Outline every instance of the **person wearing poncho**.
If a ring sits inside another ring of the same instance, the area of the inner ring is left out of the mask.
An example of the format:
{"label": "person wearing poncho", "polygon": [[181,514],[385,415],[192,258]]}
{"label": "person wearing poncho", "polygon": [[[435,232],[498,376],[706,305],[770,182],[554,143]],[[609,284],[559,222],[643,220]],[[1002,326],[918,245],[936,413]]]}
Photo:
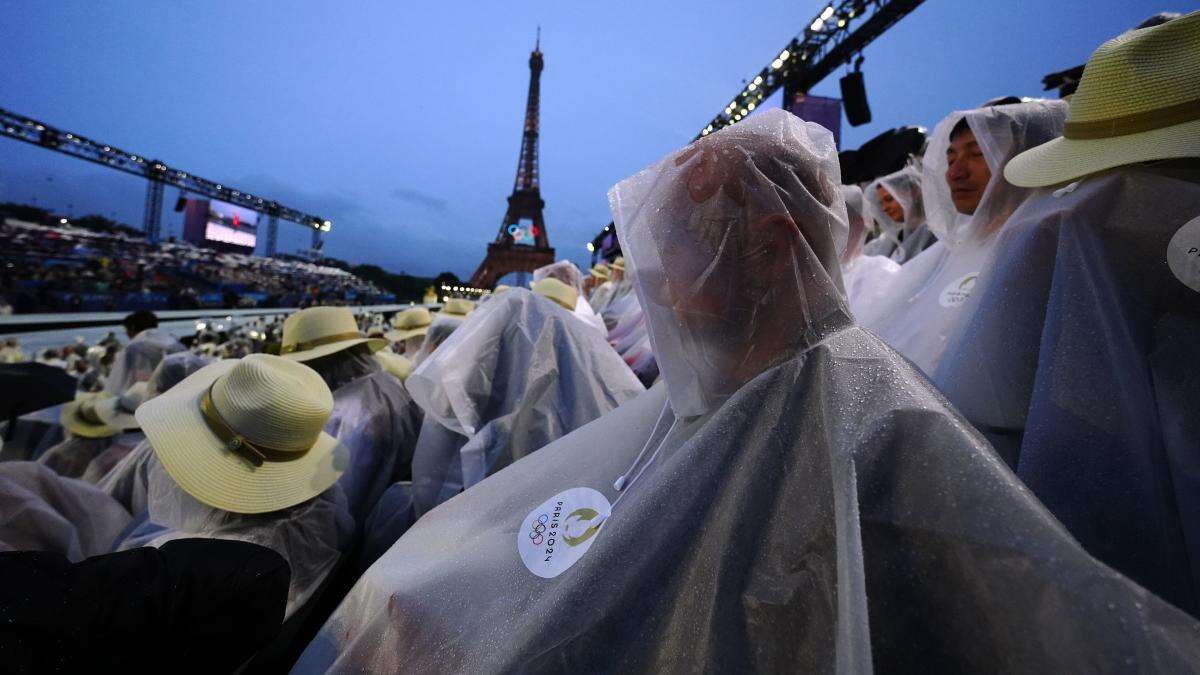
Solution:
{"label": "person wearing poncho", "polygon": [[926,222],[921,189],[921,171],[918,165],[910,165],[902,169],[872,182],[863,192],[867,218],[879,224],[882,229],[881,235],[867,245],[867,255],[888,257],[901,265],[911,259],[937,241]]}
{"label": "person wearing poncho", "polygon": [[849,225],[849,231],[847,245],[840,258],[841,270],[849,308],[853,311],[857,308],[876,302],[883,297],[892,278],[900,269],[900,265],[885,255],[864,253],[864,244],[868,229],[867,215],[864,211],[864,197],[861,189],[853,185],[843,185],[841,189],[846,206]]}
{"label": "person wearing poncho", "polygon": [[[37,458],[37,462],[50,468],[57,474],[70,478],[81,478],[95,460],[112,448],[123,457],[143,439],[132,412],[145,396],[146,382],[137,382],[119,397],[88,393],[82,394],[74,401],[63,406],[59,419],[65,434],[64,440],[49,448]],[[108,466],[115,464],[113,459]]]}
{"label": "person wearing poncho", "polygon": [[347,449],[323,429],[335,405],[332,393],[316,373],[297,362],[266,354],[252,354],[242,359],[220,361],[200,369],[166,393],[144,403],[135,413],[153,451],[146,461],[147,517],[115,545],[114,550],[125,550],[185,538],[239,539],[271,548],[286,559],[292,571],[286,612],[290,615],[309,600],[351,544],[356,528],[339,480],[348,462]]}
{"label": "person wearing poncho", "polygon": [[600,316],[594,311],[585,294],[582,273],[576,265],[569,261],[562,260],[534,270],[533,279],[534,284],[544,278],[555,278],[573,288],[577,294],[576,304],[573,310],[574,315],[602,333],[607,332],[604,323]]}
{"label": "person wearing poncho", "polygon": [[143,310],[125,317],[126,330],[132,340],[116,354],[111,371],[105,381],[104,392],[113,396],[120,396],[135,383],[148,380],[161,359],[168,354],[186,350],[185,346],[169,333],[157,327],[157,318],[151,313]]}
{"label": "person wearing poncho", "polygon": [[[141,440],[131,449],[121,445],[112,446],[95,458],[80,479],[96,484],[104,492],[115,499],[133,516],[138,517],[145,512],[147,506],[148,468],[153,450],[139,429],[137,435]],[[145,400],[150,400],[166,392],[195,372],[213,362],[211,358],[184,351],[169,355],[161,361],[148,382]]]}
{"label": "person wearing poncho", "polygon": [[362,523],[386,488],[397,480],[406,480],[410,477],[412,456],[421,422],[420,411],[399,379],[385,369],[373,355],[391,345],[386,338],[369,338],[361,333],[350,310],[344,307],[314,307],[292,314],[284,323],[281,352],[285,358],[301,362],[318,373],[333,393],[335,405],[325,429],[350,450],[350,464],[340,481],[356,521]]}
{"label": "person wearing poncho", "polygon": [[1006,182],[1002,173],[1005,162],[1018,153],[1052,138],[1062,131],[1067,106],[1063,101],[1039,100],[952,113],[935,127],[923,163],[923,196],[927,221],[939,241],[903,265],[881,297],[853,308],[860,325],[869,329],[928,374],[932,374],[944,352],[948,335],[967,317],[964,307],[1006,220],[1031,192]]}
{"label": "person wearing poncho", "polygon": [[417,515],[421,514],[500,469],[610,411],[644,391],[636,377],[596,331],[579,320],[562,304],[524,289],[512,289],[478,308],[429,359],[416,368],[406,384],[426,417],[413,459],[413,478]]}
{"label": "person wearing poncho", "polygon": [[512,672],[612,671],[616,672],[1081,670],[1101,662],[1163,670],[1188,669],[1200,656],[1200,625],[1086,555],[917,371],[876,337],[854,325],[842,295],[838,256],[846,231],[836,147],[828,130],[773,109],[705,137],[618,185],[610,194],[616,225],[647,316],[665,384],[507,468],[423,517],[364,575],[305,651],[293,672]]}
{"label": "person wearing poncho", "polygon": [[[933,380],[973,424],[987,435],[1024,482],[1090,553],[1193,615],[1200,615],[1200,392],[1200,264],[1188,261],[1200,244],[1200,119],[1170,123],[1153,110],[1185,100],[1200,89],[1200,12],[1155,27],[1133,31],[1102,45],[1091,58],[1071,103],[1064,135],[1014,158],[1004,169],[1013,184],[1041,188],[1011,217],[997,240],[992,261],[963,310],[971,316],[951,336]],[[1138,114],[1156,127],[1134,132],[1106,121]]]}

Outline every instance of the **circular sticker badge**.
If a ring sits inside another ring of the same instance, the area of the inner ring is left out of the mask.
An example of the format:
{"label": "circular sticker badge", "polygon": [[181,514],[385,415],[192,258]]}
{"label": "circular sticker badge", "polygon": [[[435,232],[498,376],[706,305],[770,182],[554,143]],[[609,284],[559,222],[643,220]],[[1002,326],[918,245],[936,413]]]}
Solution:
{"label": "circular sticker badge", "polygon": [[972,272],[952,282],[944,288],[939,297],[939,302],[941,306],[949,308],[955,308],[961,306],[969,297],[978,277],[978,272]]}
{"label": "circular sticker badge", "polygon": [[554,578],[575,564],[590,548],[602,524],[611,515],[611,505],[603,494],[591,488],[580,487],[564,490],[535,508],[524,520],[517,534],[517,550],[522,561],[529,571],[542,578]]}
{"label": "circular sticker badge", "polygon": [[1187,222],[1174,234],[1169,243],[1166,256],[1169,269],[1179,281],[1193,290],[1200,292],[1200,216]]}

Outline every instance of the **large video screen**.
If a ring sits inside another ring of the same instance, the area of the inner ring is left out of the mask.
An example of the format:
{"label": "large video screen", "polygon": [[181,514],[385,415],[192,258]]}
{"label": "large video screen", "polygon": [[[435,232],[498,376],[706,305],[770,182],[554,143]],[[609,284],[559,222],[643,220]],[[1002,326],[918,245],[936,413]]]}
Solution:
{"label": "large video screen", "polygon": [[205,228],[205,239],[217,242],[252,248],[256,246],[256,229],[258,217],[258,212],[215,200],[208,203],[208,216]]}

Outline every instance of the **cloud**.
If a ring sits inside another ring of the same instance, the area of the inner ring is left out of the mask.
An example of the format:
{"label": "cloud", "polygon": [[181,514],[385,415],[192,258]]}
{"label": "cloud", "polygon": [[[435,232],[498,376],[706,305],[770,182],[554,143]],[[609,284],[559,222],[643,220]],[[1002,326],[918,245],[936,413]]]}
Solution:
{"label": "cloud", "polygon": [[392,190],[390,194],[393,198],[412,204],[418,205],[440,213],[446,212],[447,208],[447,202],[443,199],[414,189],[399,187]]}

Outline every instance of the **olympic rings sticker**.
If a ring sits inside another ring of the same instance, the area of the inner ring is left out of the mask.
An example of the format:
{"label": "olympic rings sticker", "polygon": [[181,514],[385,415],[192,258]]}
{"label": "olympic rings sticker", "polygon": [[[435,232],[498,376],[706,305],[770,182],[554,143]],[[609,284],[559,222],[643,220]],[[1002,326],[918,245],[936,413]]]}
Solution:
{"label": "olympic rings sticker", "polygon": [[546,530],[546,524],[549,518],[548,514],[542,513],[535,520],[528,535],[535,546],[539,546],[543,543],[544,539],[543,535]]}
{"label": "olympic rings sticker", "polygon": [[611,505],[603,494],[591,488],[579,487],[562,491],[530,512],[524,520],[516,538],[518,554],[529,571],[542,578],[554,578],[572,566],[585,554],[597,537],[602,525],[611,513]]}

